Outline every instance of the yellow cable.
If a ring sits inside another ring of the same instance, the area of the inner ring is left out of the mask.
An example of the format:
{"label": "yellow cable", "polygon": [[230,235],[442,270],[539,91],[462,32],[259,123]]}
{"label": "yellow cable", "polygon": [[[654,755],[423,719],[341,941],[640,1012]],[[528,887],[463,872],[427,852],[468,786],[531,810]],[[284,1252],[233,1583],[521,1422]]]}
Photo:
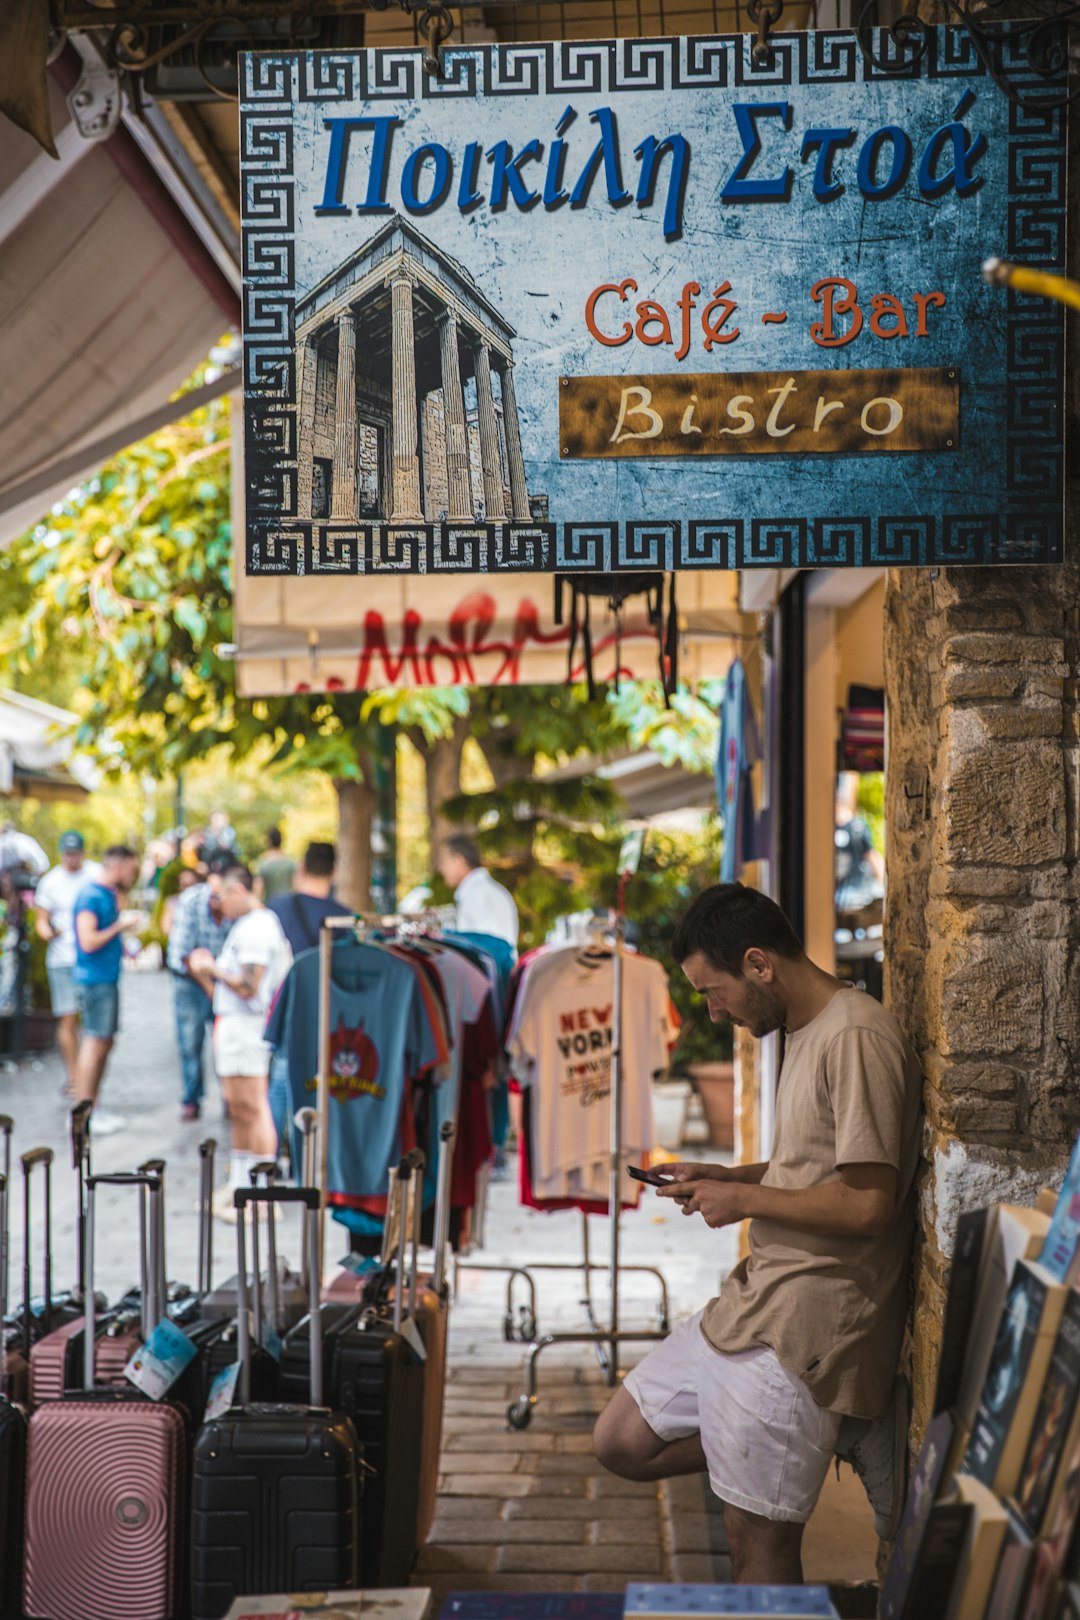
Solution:
{"label": "yellow cable", "polygon": [[1018,292],[1048,298],[1080,310],[1080,283],[1060,275],[1040,271],[992,257],[983,264],[983,273],[986,281],[995,285],[1006,285]]}

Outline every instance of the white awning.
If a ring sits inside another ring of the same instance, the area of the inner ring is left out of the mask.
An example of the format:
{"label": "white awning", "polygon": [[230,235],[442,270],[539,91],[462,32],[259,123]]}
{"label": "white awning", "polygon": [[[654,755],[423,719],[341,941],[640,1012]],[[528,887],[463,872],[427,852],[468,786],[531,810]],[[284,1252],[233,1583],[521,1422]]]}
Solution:
{"label": "white awning", "polygon": [[75,752],[73,734],[79,722],[77,714],[5,689],[0,689],[0,797],[27,796],[45,799],[82,799],[97,785],[99,773],[92,760]]}
{"label": "white awning", "polygon": [[86,141],[72,127],[61,90],[50,80],[50,97],[60,162],[44,154],[29,135],[5,123],[0,151],[0,328],[4,335],[3,385],[0,389],[0,545],[19,535],[120,446],[141,435],[224,332],[239,309],[233,294],[123,127],[105,142]]}

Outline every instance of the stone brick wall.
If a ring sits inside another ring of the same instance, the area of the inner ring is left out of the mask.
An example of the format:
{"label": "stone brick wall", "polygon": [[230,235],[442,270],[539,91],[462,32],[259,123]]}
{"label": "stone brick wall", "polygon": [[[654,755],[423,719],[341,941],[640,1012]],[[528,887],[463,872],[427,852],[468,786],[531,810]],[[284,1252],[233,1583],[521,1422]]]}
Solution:
{"label": "stone brick wall", "polygon": [[940,1338],[947,1264],[959,1212],[1002,1197],[1031,1203],[1041,1185],[1061,1172],[1080,1123],[1080,871],[1077,864],[1080,773],[1077,709],[1080,669],[1080,566],[1073,561],[1058,569],[895,571],[889,578],[886,600],[888,898],[885,917],[886,999],[918,1047],[926,1080],[926,1132],[915,1287],[913,1362],[916,1443],[928,1416]]}

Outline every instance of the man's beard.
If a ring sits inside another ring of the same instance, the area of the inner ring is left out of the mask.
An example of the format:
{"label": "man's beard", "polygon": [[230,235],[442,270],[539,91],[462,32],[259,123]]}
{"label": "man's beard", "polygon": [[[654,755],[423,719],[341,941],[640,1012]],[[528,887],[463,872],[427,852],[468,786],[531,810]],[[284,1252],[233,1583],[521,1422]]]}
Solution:
{"label": "man's beard", "polygon": [[782,1027],[784,1022],[784,1008],[779,998],[768,987],[756,984],[750,980],[744,980],[744,1004],[742,1022],[754,1038],[760,1039]]}

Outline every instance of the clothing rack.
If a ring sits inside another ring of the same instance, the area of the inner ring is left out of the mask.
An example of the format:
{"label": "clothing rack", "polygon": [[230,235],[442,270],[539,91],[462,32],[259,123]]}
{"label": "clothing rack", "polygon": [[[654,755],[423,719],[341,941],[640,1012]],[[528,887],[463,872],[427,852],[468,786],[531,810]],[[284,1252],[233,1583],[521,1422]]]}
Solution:
{"label": "clothing rack", "polygon": [[[376,931],[392,930],[400,937],[436,937],[442,930],[443,922],[438,912],[430,909],[416,914],[353,913],[325,918],[320,924],[317,1107],[317,1187],[320,1197],[317,1247],[320,1276],[325,1273],[326,1219],[328,1211],[330,1100],[329,1080],[331,1055],[332,955],[335,934],[349,932],[360,942]],[[436,1234],[436,1249],[444,1252],[449,1229],[449,1182],[446,1203],[441,1212],[441,1232]],[[440,1273],[444,1261],[438,1261]]]}
{"label": "clothing rack", "polygon": [[[621,904],[605,916],[594,916],[584,927],[583,945],[601,935],[612,950],[613,975],[612,996],[613,1006],[610,1081],[609,1186],[610,1247],[607,1265],[591,1260],[588,1215],[582,1211],[582,1259],[576,1262],[536,1261],[521,1267],[485,1261],[455,1260],[455,1293],[459,1270],[483,1270],[508,1274],[503,1337],[530,1341],[525,1360],[523,1392],[507,1408],[507,1421],[513,1429],[526,1429],[539,1402],[539,1358],[550,1346],[570,1343],[593,1344],[606,1385],[614,1388],[619,1377],[618,1345],[625,1341],[654,1341],[666,1338],[669,1328],[669,1296],[665,1275],[654,1266],[624,1265],[621,1261],[623,1046],[623,957],[625,946],[625,919]],[[581,1300],[589,1327],[579,1330],[539,1334],[535,1271],[581,1272],[583,1289]],[[655,1276],[659,1287],[658,1327],[626,1329],[620,1319],[620,1279],[631,1273]],[[598,1322],[591,1289],[592,1273],[607,1270],[610,1287],[610,1319],[606,1324]],[[514,1310],[515,1282],[523,1279],[529,1303]]]}

